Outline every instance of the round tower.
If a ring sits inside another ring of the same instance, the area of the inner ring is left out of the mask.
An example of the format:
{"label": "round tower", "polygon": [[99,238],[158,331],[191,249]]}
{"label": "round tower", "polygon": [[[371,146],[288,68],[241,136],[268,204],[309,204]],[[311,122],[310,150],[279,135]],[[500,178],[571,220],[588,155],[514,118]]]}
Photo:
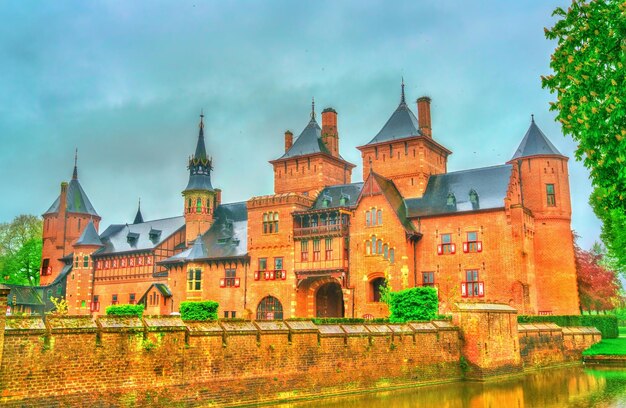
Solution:
{"label": "round tower", "polygon": [[527,132],[510,162],[517,167],[520,175],[523,206],[532,212],[534,219],[534,261],[536,300],[536,314],[579,314],[579,301],[576,274],[573,239],[571,228],[571,204],[567,158],[558,151],[536,124],[533,117]]}

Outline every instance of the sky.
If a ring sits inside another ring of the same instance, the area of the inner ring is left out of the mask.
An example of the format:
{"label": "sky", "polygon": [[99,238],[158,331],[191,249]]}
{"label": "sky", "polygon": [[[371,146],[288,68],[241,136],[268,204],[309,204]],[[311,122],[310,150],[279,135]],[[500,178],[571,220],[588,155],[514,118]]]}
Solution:
{"label": "sky", "polygon": [[297,136],[308,123],[312,96],[318,108],[332,107],[337,110],[341,155],[356,165],[352,181],[361,181],[361,159],[357,148],[373,138],[399,104],[401,77],[414,112],[417,97],[430,95],[434,139],[454,152],[448,160],[448,171],[502,164],[511,158],[530,124],[530,114],[561,153],[568,156],[573,213],[572,225],[585,249],[598,239],[601,225],[587,202],[591,189],[587,171],[574,157],[575,142],[564,136],[548,105],[556,97],[541,87],[540,75],[550,74],[549,60],[556,43],[544,39],[544,27],[553,26],[552,9],[566,2],[536,1],[307,1],[83,1],[52,2],[9,1],[0,3],[0,154],[0,222],[6,222],[21,214],[43,214],[59,194],[61,182],[71,179],[75,147],[78,152],[79,180],[102,219],[101,228],[113,223],[132,222],[140,199],[145,220],[182,215],[182,192],[188,179],[187,162],[195,148],[200,110],[204,110],[207,149],[213,157],[212,185],[222,189],[223,202],[234,202],[273,193],[273,171],[268,161],[279,157],[284,151],[284,131],[289,129]]}

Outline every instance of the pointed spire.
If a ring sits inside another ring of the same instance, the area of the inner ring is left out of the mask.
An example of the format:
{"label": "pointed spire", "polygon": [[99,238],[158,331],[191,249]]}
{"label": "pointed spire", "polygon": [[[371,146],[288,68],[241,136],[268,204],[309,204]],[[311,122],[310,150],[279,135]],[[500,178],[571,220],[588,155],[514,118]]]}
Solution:
{"label": "pointed spire", "polygon": [[139,197],[138,208],[133,224],[137,224],[142,223],[144,222],[143,217],[141,211],[141,200]]}
{"label": "pointed spire", "polygon": [[525,135],[516,151],[510,160],[539,155],[552,155],[563,156],[547,137],[539,128],[534,120],[534,115],[531,115],[531,123]]}
{"label": "pointed spire", "polygon": [[312,106],[311,117],[311,121],[315,121],[316,114],[315,113],[315,104],[314,97],[312,97]]}
{"label": "pointed spire", "polygon": [[534,123],[534,114],[531,114],[531,123]]}
{"label": "pointed spire", "polygon": [[205,160],[207,159],[205,144],[204,139],[204,123],[203,121],[204,117],[203,110],[201,110],[200,120],[199,127],[199,133],[197,145],[194,157],[197,161],[198,159]]}
{"label": "pointed spire", "polygon": [[75,153],[75,157],[73,173],[72,179],[75,180],[79,179],[78,178],[77,163],[77,149],[76,147]]}
{"label": "pointed spire", "polygon": [[401,86],[401,104],[406,104],[405,97],[405,86],[403,78],[403,76],[402,75]]}

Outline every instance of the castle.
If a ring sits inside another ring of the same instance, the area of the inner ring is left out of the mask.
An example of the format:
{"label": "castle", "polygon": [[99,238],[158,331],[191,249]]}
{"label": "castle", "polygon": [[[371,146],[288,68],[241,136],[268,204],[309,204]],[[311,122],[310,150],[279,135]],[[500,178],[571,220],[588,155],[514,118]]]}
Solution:
{"label": "castle", "polygon": [[339,150],[338,114],[333,108],[323,109],[319,126],[314,105],[308,123],[297,138],[288,130],[284,135],[284,153],[270,162],[274,171],[274,193],[235,203],[222,203],[221,192],[211,181],[213,166],[205,146],[203,117],[200,121],[196,150],[188,162],[189,182],[182,192],[182,216],[145,221],[139,209],[133,223],[113,224],[99,234],[100,218],[80,184],[76,164],[71,182],[61,184],[60,195],[44,215],[41,279],[43,298],[62,294],[68,301],[70,314],[102,314],[110,304],[144,303],[148,315],[177,313],[180,302],[188,300],[216,300],[220,306],[220,315],[227,318],[284,319],[295,317],[387,317],[388,309],[380,300],[382,286],[387,285],[394,291],[416,286],[436,286],[442,312],[448,311],[452,303],[465,298],[495,301],[511,305],[522,314],[577,314],[579,305],[571,227],[571,211],[567,161],[533,121],[510,161],[497,166],[447,172],[448,150],[433,137],[429,97],[417,98],[417,118],[406,102],[403,83],[400,103],[379,132],[360,147],[364,182],[351,182],[354,165],[341,157]]}

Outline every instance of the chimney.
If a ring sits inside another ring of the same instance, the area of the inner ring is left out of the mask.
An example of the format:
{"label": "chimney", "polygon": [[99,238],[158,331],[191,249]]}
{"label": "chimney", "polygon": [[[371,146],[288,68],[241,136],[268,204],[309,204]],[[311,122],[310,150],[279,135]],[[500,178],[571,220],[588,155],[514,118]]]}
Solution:
{"label": "chimney", "polygon": [[216,199],[216,204],[214,210],[220,205],[221,205],[221,196],[222,190],[220,189],[215,189],[216,194],[215,201]]}
{"label": "chimney", "polygon": [[431,117],[430,108],[430,104],[431,100],[428,96],[424,96],[417,99],[418,121],[420,130],[423,135],[432,138]]}
{"label": "chimney", "polygon": [[284,135],[285,135],[285,152],[286,152],[292,147],[293,143],[293,134],[291,131],[287,130]]}
{"label": "chimney", "polygon": [[57,215],[57,219],[56,242],[57,248],[63,248],[63,257],[65,254],[65,248],[66,226],[67,219],[66,216],[67,202],[67,198],[68,182],[61,182],[61,190],[59,202],[59,207]]}
{"label": "chimney", "polygon": [[322,139],[325,144],[333,157],[339,157],[338,148],[338,142],[337,119],[337,112],[333,108],[329,107],[324,109],[322,113]]}

